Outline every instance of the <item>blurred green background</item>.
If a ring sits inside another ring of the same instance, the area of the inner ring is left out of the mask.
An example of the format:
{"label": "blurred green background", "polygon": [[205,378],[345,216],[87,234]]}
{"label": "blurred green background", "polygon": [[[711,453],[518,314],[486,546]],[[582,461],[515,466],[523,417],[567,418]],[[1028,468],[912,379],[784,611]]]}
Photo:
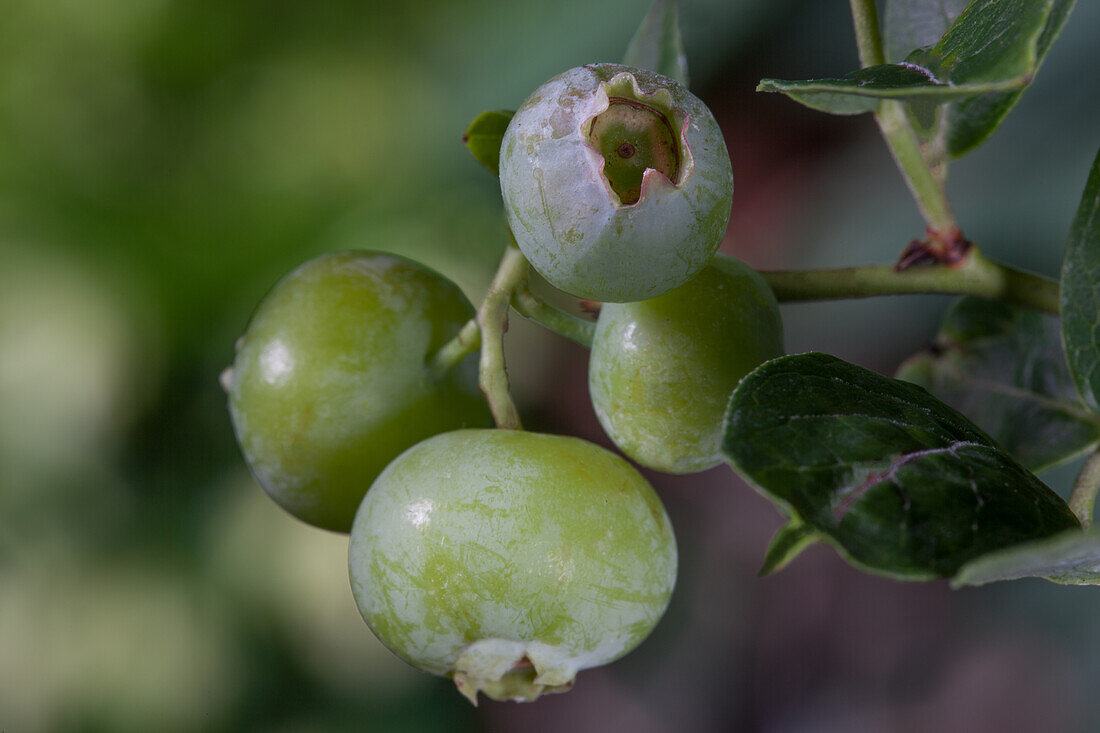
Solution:
{"label": "blurred green background", "polygon": [[[346,580],[346,538],[306,527],[284,514],[254,485],[236,448],[218,381],[252,309],[280,275],[318,252],[346,248],[385,249],[418,259],[454,278],[477,302],[505,241],[496,181],[469,158],[458,140],[467,122],[483,109],[514,108],[542,81],[575,64],[619,59],[649,0],[318,2],[184,0],[7,0],[0,8],[0,731],[295,730],[756,731],[1093,730],[1100,719],[1100,594],[1033,581],[951,593],[942,583],[906,585],[858,574],[824,548],[814,548],[775,578],[754,577],[779,515],[723,468],[685,479],[651,476],[669,507],[681,543],[681,580],[669,613],[649,642],[617,665],[581,674],[575,691],[528,706],[486,703],[474,710],[442,680],[411,670],[379,646],[357,615]],[[728,138],[737,184],[726,250],[761,268],[889,262],[923,226],[869,118],[833,119],[751,91],[761,76],[793,78],[842,74],[857,66],[846,2],[802,0],[681,0],[681,16],[695,90],[712,106]],[[1094,72],[1100,4],[1081,2],[1033,86],[993,140],[953,167],[949,189],[966,233],[996,258],[1056,275],[1064,240],[1100,136],[1100,78]],[[823,349],[886,372],[930,339],[948,298],[909,297],[784,307],[789,351]],[[528,426],[605,441],[586,401],[584,351],[515,317],[509,343],[513,380]],[[1063,492],[1072,470],[1046,477]]]}

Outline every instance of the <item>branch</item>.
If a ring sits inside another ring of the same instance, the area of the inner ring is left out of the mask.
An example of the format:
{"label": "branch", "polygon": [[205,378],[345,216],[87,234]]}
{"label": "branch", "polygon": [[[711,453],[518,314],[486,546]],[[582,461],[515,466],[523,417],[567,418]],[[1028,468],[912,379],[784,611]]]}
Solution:
{"label": "branch", "polygon": [[975,295],[1025,306],[1057,315],[1059,311],[1059,287],[1057,282],[1041,276],[1014,269],[985,258],[976,249],[972,249],[963,263],[955,267],[935,264],[913,266],[899,273],[889,264],[846,268],[794,271],[766,271],[761,273],[781,302],[841,299],[917,293]]}
{"label": "branch", "polygon": [[[919,141],[909,122],[905,103],[883,99],[874,115],[877,123],[890,151],[914,198],[929,229],[948,236],[958,232],[958,226],[941,181],[928,166],[922,154]],[[865,68],[885,64],[875,0],[850,0],[850,4],[861,65]]]}
{"label": "branch", "polygon": [[958,225],[941,181],[928,166],[920,148],[920,143],[909,121],[904,103],[890,100],[883,100],[875,114],[875,119],[895,161],[929,229],[934,232],[950,237],[958,232]]}
{"label": "branch", "polygon": [[850,4],[855,30],[857,44],[861,65],[865,67],[876,66],[885,63],[875,0],[850,0]]}

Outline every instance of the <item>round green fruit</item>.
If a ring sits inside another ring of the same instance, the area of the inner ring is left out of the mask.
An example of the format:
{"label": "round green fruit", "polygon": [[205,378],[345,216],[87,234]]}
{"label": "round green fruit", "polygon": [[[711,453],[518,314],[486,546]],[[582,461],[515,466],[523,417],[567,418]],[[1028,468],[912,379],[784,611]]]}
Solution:
{"label": "round green fruit", "polygon": [[658,497],[643,477],[622,458],[594,444],[575,438],[508,430],[465,430],[435,436],[409,449],[386,468],[363,500],[351,532],[349,562],[352,591],[364,619],[384,644],[415,667],[453,678],[460,691],[475,702],[479,690],[496,699],[532,700],[542,693],[568,690],[579,670],[604,664],[625,655],[648,635],[666,609],[675,582],[677,554],[672,526]]}
{"label": "round green fruit", "polygon": [[692,473],[721,463],[720,443],[724,415],[730,395],[742,377],[764,361],[783,354],[782,325],[775,296],[759,274],[739,260],[719,254],[696,279],[660,297],[640,302],[604,305],[600,312],[589,361],[589,391],[595,411],[606,433],[625,454],[643,466],[670,473]]}
{"label": "round green fruit", "polygon": [[552,79],[535,91],[513,116],[502,141],[499,170],[506,215],[518,245],[533,267],[553,285],[573,295],[600,301],[623,302],[651,298],[687,282],[706,266],[722,239],[729,219],[733,185],[730,159],[720,130],[708,107],[678,82],[648,70],[609,64],[579,66]]}
{"label": "round green fruit", "polygon": [[322,528],[347,532],[364,493],[384,467],[406,448],[438,432],[492,424],[476,382],[476,360],[472,356],[442,375],[431,368],[430,359],[475,312],[457,285],[421,265],[393,255],[361,251],[325,254],[300,266],[280,281],[261,303],[244,334],[228,380],[230,413],[239,443],[256,480],[275,501],[296,517]]}

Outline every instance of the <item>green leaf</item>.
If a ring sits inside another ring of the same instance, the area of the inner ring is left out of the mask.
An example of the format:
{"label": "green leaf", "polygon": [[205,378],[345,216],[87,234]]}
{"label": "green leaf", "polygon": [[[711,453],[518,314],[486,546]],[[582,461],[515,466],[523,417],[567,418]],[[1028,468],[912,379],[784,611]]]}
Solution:
{"label": "green leaf", "polygon": [[[962,101],[946,106],[934,145],[950,158],[958,158],[976,148],[990,136],[1018,101],[1024,90],[1020,90],[986,95]],[[1050,48],[1060,32],[1076,0],[1056,0],[1044,3],[1017,1],[1027,5],[1049,5],[1035,41],[1034,52],[1027,77],[1029,83],[1037,72]]]}
{"label": "green leaf", "polygon": [[814,531],[799,520],[792,520],[777,531],[770,543],[766,553],[764,561],[758,575],[763,577],[778,571],[784,567],[805,549],[820,538]]}
{"label": "green leaf", "polygon": [[1100,532],[1071,530],[1050,538],[1027,543],[979,557],[963,566],[950,583],[954,587],[982,585],[989,582],[1018,579],[1028,577],[1038,577],[1066,585],[1100,585]]}
{"label": "green leaf", "polygon": [[975,0],[957,17],[933,48],[912,51],[903,62],[866,68],[838,79],[796,81],[762,80],[757,90],[781,92],[810,107],[835,114],[853,114],[875,110],[876,100],[891,99],[914,103],[950,104],[936,133],[942,136],[938,148],[955,157],[973,148],[991,134],[1034,75],[1069,12],[1074,0]]}
{"label": "green leaf", "polygon": [[931,51],[931,56],[939,61],[938,67],[955,82],[991,81],[1025,77],[1034,70],[1037,54],[1037,44],[1054,0],[976,0],[969,4]]}
{"label": "green leaf", "polygon": [[892,99],[904,101],[941,103],[956,99],[994,91],[1019,88],[1027,82],[1021,77],[971,84],[953,84],[937,78],[932,69],[913,63],[880,65],[859,70],[839,79],[823,79],[800,81],[788,81],[765,79],[758,84],[757,91],[780,92],[809,107],[834,114],[855,114],[875,110],[880,99]]}
{"label": "green leaf", "polygon": [[902,579],[924,579],[953,575],[964,563],[988,552],[1081,526],[1063,500],[1003,451],[974,424],[915,385],[886,377],[828,355],[811,353],[768,361],[746,376],[733,393],[726,419],[723,452],[737,471],[793,518],[801,521],[829,540],[850,562],[864,569]]}
{"label": "green leaf", "polygon": [[1061,281],[1061,297],[1062,333],[1069,370],[1081,396],[1094,411],[1100,409],[1100,150],[1091,167],[1082,198],[1073,223],[1065,251]]}
{"label": "green leaf", "polygon": [[883,40],[886,60],[899,61],[904,59],[913,51],[919,48],[933,46],[968,5],[969,0],[885,0]]}
{"label": "green leaf", "polygon": [[1090,413],[1081,402],[1063,356],[1059,321],[1055,317],[1029,309],[975,297],[963,297],[948,311],[932,349],[909,358],[900,368],[897,377],[918,384],[971,419],[1030,471],[1042,471],[1074,458],[1100,443],[1100,417]]}
{"label": "green leaf", "polygon": [[628,47],[623,61],[624,65],[648,69],[676,80],[687,87],[689,83],[687,60],[679,25],[677,6],[675,0],[655,0],[643,19]]}
{"label": "green leaf", "polygon": [[500,110],[482,112],[471,122],[461,139],[476,160],[487,168],[495,175],[499,175],[499,159],[501,143],[505,131],[511,119],[514,115],[514,111]]}

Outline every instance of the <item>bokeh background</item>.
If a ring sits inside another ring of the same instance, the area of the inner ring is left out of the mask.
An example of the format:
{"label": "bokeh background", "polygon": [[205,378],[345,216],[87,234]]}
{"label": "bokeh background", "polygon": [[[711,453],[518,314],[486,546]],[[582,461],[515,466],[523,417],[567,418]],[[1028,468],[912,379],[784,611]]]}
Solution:
{"label": "bokeh background", "polygon": [[[346,578],[346,538],[302,525],[277,509],[252,482],[235,445],[218,379],[254,306],[280,275],[316,253],[343,248],[385,249],[421,260],[457,280],[476,303],[488,282],[505,239],[496,181],[470,158],[458,140],[467,122],[483,109],[514,108],[543,80],[573,65],[619,59],[649,0],[417,0],[400,3],[342,0],[6,0],[0,7],[0,730],[5,731],[744,731],[1088,731],[1100,724],[1100,591],[1027,581],[953,592],[943,583],[904,584],[859,574],[825,548],[813,548],[775,577],[755,578],[778,513],[724,468],[686,478],[651,477],[667,503],[681,543],[681,577],[670,611],[647,644],[617,664],[581,674],[575,691],[530,705],[484,703],[475,710],[444,681],[409,669],[378,645],[356,613]],[[712,106],[727,135],[736,181],[733,216],[723,249],[766,269],[890,261],[923,226],[869,118],[831,118],[752,91],[758,78],[838,75],[857,67],[847,4],[838,0],[682,0],[681,16],[695,91]],[[1053,276],[1100,134],[1100,76],[1094,73],[1100,4],[1082,1],[1031,89],[993,140],[953,167],[949,189],[966,233],[996,257]],[[949,298],[908,297],[784,307],[789,351],[824,350],[888,373],[930,339]],[[586,399],[585,351],[516,317],[509,335],[512,378],[528,427],[605,441]],[[1044,477],[1064,493],[1073,467]]]}

